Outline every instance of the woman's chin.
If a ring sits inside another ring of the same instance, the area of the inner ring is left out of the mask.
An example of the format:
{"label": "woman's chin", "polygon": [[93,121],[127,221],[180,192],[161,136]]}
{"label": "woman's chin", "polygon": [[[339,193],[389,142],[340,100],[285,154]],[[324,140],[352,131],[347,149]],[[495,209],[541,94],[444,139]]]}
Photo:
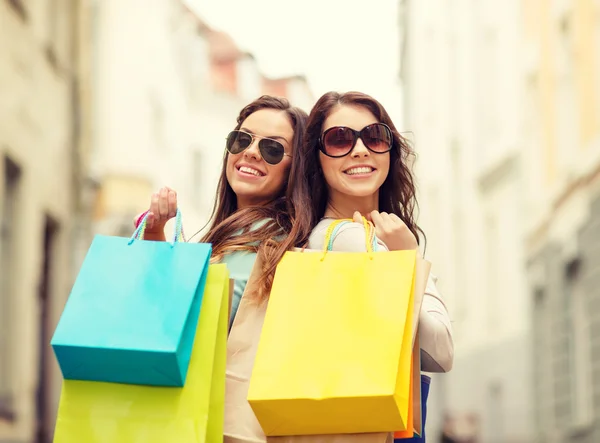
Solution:
{"label": "woman's chin", "polygon": [[378,194],[378,188],[374,188],[373,186],[352,186],[354,187],[345,189],[343,193],[348,196],[354,198],[358,198],[363,199],[372,197],[376,197]]}

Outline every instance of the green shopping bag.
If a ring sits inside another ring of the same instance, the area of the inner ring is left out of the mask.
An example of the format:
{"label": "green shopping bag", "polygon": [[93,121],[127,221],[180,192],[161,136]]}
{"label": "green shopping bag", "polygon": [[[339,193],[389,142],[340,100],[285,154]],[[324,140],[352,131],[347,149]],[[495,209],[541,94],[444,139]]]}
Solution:
{"label": "green shopping bag", "polygon": [[227,327],[228,323],[229,276],[226,264],[210,265],[187,378],[184,388],[146,386],[84,381],[64,380],[62,390],[54,438],[54,443],[162,443],[166,442],[193,443],[222,441],[223,427]]}

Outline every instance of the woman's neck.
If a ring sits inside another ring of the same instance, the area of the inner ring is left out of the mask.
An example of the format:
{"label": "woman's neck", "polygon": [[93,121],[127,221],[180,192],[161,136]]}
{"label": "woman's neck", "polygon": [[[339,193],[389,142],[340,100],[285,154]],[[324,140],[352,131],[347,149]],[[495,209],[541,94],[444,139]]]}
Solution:
{"label": "woman's neck", "polygon": [[378,192],[370,196],[360,197],[351,196],[330,190],[329,199],[324,216],[326,217],[340,219],[352,219],[355,212],[357,211],[364,216],[373,211],[379,209],[379,197]]}
{"label": "woman's neck", "polygon": [[236,207],[235,211],[236,211],[250,207],[259,206],[268,206],[274,199],[262,198],[257,198],[242,196],[237,196],[236,201]]}

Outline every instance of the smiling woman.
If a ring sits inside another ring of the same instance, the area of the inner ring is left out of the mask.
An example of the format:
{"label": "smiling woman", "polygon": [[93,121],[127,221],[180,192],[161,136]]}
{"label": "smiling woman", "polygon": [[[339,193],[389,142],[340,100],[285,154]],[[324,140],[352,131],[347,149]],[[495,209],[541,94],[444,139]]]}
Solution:
{"label": "smiling woman", "polygon": [[348,198],[352,199],[355,205],[357,196],[363,200],[355,210],[366,213],[378,206],[379,189],[383,184],[388,175],[390,167],[390,151],[392,147],[392,133],[388,126],[378,122],[375,116],[368,109],[357,107],[344,106],[336,109],[328,116],[323,125],[324,130],[319,145],[322,154],[320,158],[324,177],[329,186],[332,215],[342,216],[343,208],[336,209],[332,206],[347,205]]}
{"label": "smiling woman", "polygon": [[[212,244],[212,262],[225,262],[235,282],[230,321],[232,323],[251,271],[258,253],[262,255],[264,266],[259,284],[261,297],[265,298],[268,294],[276,266],[285,250],[268,247],[286,237],[291,228],[291,217],[293,209],[285,198],[290,168],[299,155],[307,118],[306,113],[298,108],[292,107],[286,99],[269,96],[263,96],[243,108],[237,119],[237,125],[227,138],[222,170],[217,190],[217,195],[208,231],[199,242]],[[175,191],[165,187],[152,196],[146,220],[146,239],[165,241],[164,228],[168,220],[175,216],[177,208],[177,195]]]}
{"label": "smiling woman", "polygon": [[287,115],[272,109],[262,109],[253,113],[246,118],[239,130],[232,132],[229,136],[227,142],[228,155],[226,165],[226,175],[228,183],[236,194],[238,209],[254,205],[263,205],[276,195],[280,195],[287,182],[287,177],[291,163],[292,142],[294,135],[294,130]]}
{"label": "smiling woman", "polygon": [[[295,207],[296,216],[291,234],[281,246],[282,250],[290,245],[321,249],[332,224],[337,219],[351,219],[334,230],[329,244],[333,251],[366,252],[364,215],[375,227],[374,250],[382,251],[418,249],[420,229],[415,220],[414,209],[416,205],[415,188],[408,159],[415,154],[396,129],[387,112],[379,102],[364,93],[352,92],[342,94],[330,92],[320,98],[312,110],[308,120],[305,141],[292,166],[289,195]],[[428,372],[445,372],[451,369],[453,361],[453,343],[449,316],[443,300],[436,287],[436,278],[430,275],[425,292],[419,317],[419,328],[421,352],[421,370]],[[392,435],[380,434],[343,436],[343,442],[391,441]],[[320,436],[301,439],[301,442],[324,441]],[[424,441],[424,436],[403,441]],[[349,269],[348,279],[353,270]],[[426,396],[421,400],[426,404]]]}

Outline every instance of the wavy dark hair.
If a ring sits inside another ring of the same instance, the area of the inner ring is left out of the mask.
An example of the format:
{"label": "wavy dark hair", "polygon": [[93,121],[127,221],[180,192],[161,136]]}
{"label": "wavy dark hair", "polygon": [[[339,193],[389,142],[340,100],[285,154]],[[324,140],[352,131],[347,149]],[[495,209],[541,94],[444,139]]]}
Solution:
{"label": "wavy dark hair", "polygon": [[[288,184],[287,178],[281,194],[265,205],[238,209],[237,198],[226,177],[226,168],[228,153],[225,149],[222,170],[217,189],[217,195],[210,219],[208,232],[199,240],[204,243],[212,243],[212,262],[220,261],[224,255],[236,251],[245,251],[256,252],[261,256],[263,263],[263,272],[260,278],[257,297],[266,298],[271,286],[276,266],[285,252],[273,239],[279,236],[287,236],[292,227],[291,216],[293,209],[285,195]],[[292,165],[297,162],[301,152],[308,114],[300,108],[292,107],[287,99],[267,95],[263,95],[242,109],[237,118],[236,131],[250,115],[259,110],[267,109],[285,112],[290,121],[294,131],[292,143]],[[263,220],[268,221],[257,229],[252,230],[253,224]]]}
{"label": "wavy dark hair", "polygon": [[420,244],[420,234],[425,238],[424,234],[415,221],[415,210],[418,206],[416,200],[414,179],[410,166],[415,154],[407,141],[400,135],[384,107],[375,99],[363,93],[357,92],[338,93],[329,91],[319,99],[309,115],[304,143],[296,160],[292,165],[288,190],[288,198],[293,204],[295,217],[293,226],[287,241],[279,245],[281,255],[288,249],[294,246],[305,246],[312,230],[324,215],[329,199],[328,187],[319,160],[319,145],[324,122],[334,109],[339,106],[351,106],[364,108],[371,112],[378,120],[391,128],[393,136],[389,173],[380,189],[379,196],[379,211],[395,214],[401,218]]}

